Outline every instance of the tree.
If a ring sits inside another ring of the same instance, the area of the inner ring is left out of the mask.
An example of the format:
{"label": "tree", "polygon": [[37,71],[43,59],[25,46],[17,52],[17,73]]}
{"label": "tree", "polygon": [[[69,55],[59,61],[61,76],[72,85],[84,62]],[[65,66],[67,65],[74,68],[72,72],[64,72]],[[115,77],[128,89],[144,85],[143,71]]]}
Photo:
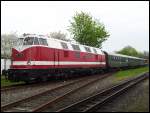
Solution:
{"label": "tree", "polygon": [[137,50],[134,48],[130,46],[127,46],[125,47],[119,51],[115,52],[117,53],[126,55],[138,57],[138,55],[139,55]]}
{"label": "tree", "polygon": [[143,54],[144,54],[144,58],[149,59],[149,52],[148,51],[144,51]]}
{"label": "tree", "polygon": [[1,37],[1,57],[6,58],[10,58],[11,54],[11,49],[15,44],[15,42],[17,38],[18,37],[16,33],[10,33],[8,34],[2,34]]}
{"label": "tree", "polygon": [[69,41],[69,39],[66,39],[66,34],[62,33],[61,32],[61,31],[57,32],[51,32],[50,35],[51,38],[60,39],[60,40]]}
{"label": "tree", "polygon": [[125,47],[119,51],[117,51],[115,52],[121,54],[126,55],[133,56],[146,59],[149,59],[149,52],[147,51],[142,52],[138,51],[134,48],[130,46],[127,46]]}
{"label": "tree", "polygon": [[107,31],[106,32],[105,28],[104,24],[103,24],[99,22],[97,21],[99,20],[94,20],[89,14],[82,12],[80,13],[76,13],[74,17],[73,16],[73,20],[71,23],[70,21],[71,25],[71,27],[70,25],[68,30],[72,33],[70,34],[73,35],[73,39],[80,43],[81,44],[82,44],[95,47],[101,48],[102,46],[102,42],[106,41],[109,35]]}
{"label": "tree", "polygon": [[147,51],[143,51],[145,52],[138,52],[138,57],[146,59],[149,59],[149,52]]}

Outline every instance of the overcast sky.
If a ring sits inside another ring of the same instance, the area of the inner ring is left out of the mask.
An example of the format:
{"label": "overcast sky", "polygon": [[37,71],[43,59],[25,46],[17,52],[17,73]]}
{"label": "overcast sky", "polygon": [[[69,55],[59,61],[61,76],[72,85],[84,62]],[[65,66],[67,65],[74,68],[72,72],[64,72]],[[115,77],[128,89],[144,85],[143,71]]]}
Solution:
{"label": "overcast sky", "polygon": [[103,43],[103,50],[110,52],[117,51],[128,45],[132,46],[139,51],[145,51],[143,50],[149,51],[149,1],[132,1],[134,2],[126,1],[121,2],[107,1],[80,1],[43,1],[45,2],[39,1],[31,1],[33,2],[25,1],[12,1],[14,2],[8,1],[9,2],[1,1],[1,33],[9,33],[17,31],[18,34],[29,33],[43,34],[44,35],[50,32],[59,31],[59,30],[63,32],[68,34],[68,37],[70,37],[69,33],[67,29],[70,24],[69,22],[72,18],[76,12],[80,12],[81,11],[89,13],[95,18],[102,22],[106,26],[106,30],[109,31],[110,35],[109,39]]}

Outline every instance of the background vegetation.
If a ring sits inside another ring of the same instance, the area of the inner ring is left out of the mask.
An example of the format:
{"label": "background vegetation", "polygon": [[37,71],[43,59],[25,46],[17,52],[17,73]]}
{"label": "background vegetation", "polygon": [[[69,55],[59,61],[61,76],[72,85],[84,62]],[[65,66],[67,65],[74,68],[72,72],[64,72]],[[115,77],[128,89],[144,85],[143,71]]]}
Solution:
{"label": "background vegetation", "polygon": [[122,49],[118,51],[115,52],[121,54],[126,55],[133,56],[142,58],[149,59],[149,52],[145,51],[141,52],[138,51],[134,48],[130,46],[127,46]]}
{"label": "background vegetation", "polygon": [[73,36],[73,39],[81,44],[90,46],[100,48],[102,47],[102,43],[107,40],[107,39],[110,35],[109,34],[106,30],[104,24],[99,22],[98,20],[94,19],[93,18],[90,14],[83,12],[79,13],[77,12],[73,17],[72,21],[70,23],[69,29],[68,29]]}

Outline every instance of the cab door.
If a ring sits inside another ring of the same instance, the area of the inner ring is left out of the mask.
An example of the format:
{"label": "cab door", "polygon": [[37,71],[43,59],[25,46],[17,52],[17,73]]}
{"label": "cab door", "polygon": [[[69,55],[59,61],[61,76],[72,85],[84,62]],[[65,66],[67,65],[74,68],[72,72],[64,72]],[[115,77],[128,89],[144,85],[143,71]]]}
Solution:
{"label": "cab door", "polygon": [[33,68],[33,66],[31,66],[36,64],[34,62],[35,58],[36,57],[34,57],[36,53],[36,49],[34,48],[32,48],[32,46],[34,43],[34,37],[32,37],[28,36],[30,37],[25,37],[23,45],[23,49],[28,48],[25,52],[24,50],[23,53],[25,57],[24,57],[27,62],[28,69],[29,68]]}
{"label": "cab door", "polygon": [[55,49],[54,50],[54,67],[57,68],[59,67],[59,50]]}

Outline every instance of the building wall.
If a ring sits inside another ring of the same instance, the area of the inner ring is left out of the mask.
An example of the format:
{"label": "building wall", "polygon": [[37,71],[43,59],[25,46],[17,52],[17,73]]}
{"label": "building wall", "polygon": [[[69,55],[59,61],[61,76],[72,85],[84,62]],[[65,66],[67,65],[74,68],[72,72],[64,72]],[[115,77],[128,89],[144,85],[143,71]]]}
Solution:
{"label": "building wall", "polygon": [[[6,70],[10,68],[11,63],[11,59],[5,59],[6,61]],[[1,73],[2,75],[2,70],[4,70],[5,66],[4,59],[1,59]]]}

